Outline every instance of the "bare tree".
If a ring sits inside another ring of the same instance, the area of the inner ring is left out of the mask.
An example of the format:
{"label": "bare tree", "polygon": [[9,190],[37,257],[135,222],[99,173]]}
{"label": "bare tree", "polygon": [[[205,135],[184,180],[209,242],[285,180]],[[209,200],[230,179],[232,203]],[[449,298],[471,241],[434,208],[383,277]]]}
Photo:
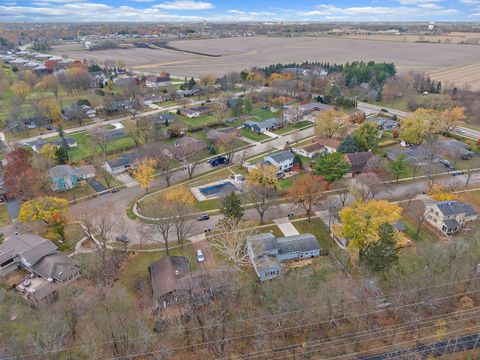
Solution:
{"label": "bare tree", "polygon": [[248,156],[248,152],[245,148],[245,150],[243,150],[236,152],[233,158],[233,162],[239,166],[239,168],[242,168]]}
{"label": "bare tree", "polygon": [[236,134],[222,134],[216,139],[215,143],[221,153],[222,152],[226,156],[229,162],[232,162],[233,158],[235,154],[235,149],[237,148],[238,140],[237,142],[238,139]]}
{"label": "bare tree", "polygon": [[104,128],[100,127],[95,127],[97,128],[94,128],[89,131],[90,139],[93,141],[94,145],[98,146],[101,150],[105,158],[107,155],[108,148],[111,142],[111,138],[109,135],[108,131]]}
{"label": "bare tree", "polygon": [[358,199],[363,201],[367,201],[375,198],[378,194],[386,189],[385,185],[379,177],[375,173],[371,172],[366,172],[368,173],[363,173],[355,177],[354,181],[350,189],[352,195]]}
{"label": "bare tree", "polygon": [[263,224],[265,212],[275,204],[276,204],[277,193],[275,189],[271,187],[257,186],[253,186],[249,191],[247,196],[259,214],[260,218],[260,223]]}
{"label": "bare tree", "polygon": [[202,152],[204,149],[202,144],[196,143],[191,144],[178,146],[175,150],[176,155],[183,161],[186,170],[190,179],[192,178],[194,173],[195,169],[202,157]]}
{"label": "bare tree", "polygon": [[178,214],[170,206],[160,205],[158,209],[159,210],[158,215],[158,219],[154,221],[151,226],[154,231],[160,236],[165,246],[166,254],[169,255],[169,235],[171,231],[175,228],[176,231],[176,220],[173,218]]}

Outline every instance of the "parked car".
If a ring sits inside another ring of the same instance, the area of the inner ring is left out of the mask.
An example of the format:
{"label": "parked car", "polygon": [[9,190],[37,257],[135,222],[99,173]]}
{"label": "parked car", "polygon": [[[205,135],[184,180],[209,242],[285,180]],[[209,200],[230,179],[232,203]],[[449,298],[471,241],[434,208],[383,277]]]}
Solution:
{"label": "parked car", "polygon": [[197,261],[197,262],[201,263],[205,261],[205,258],[203,253],[201,249],[197,249],[196,253]]}
{"label": "parked car", "polygon": [[453,176],[459,176],[464,174],[464,172],[462,171],[455,171],[450,174]]}
{"label": "parked car", "polygon": [[452,168],[452,164],[447,160],[440,160],[440,163],[448,168]]}
{"label": "parked car", "polygon": [[229,162],[228,158],[227,158],[224,156],[218,156],[220,157],[213,158],[208,161],[209,164],[213,167],[215,167],[221,165],[228,164]]}
{"label": "parked car", "polygon": [[119,235],[117,236],[116,236],[115,240],[119,242],[125,243],[125,244],[129,242],[129,240],[126,235]]}
{"label": "parked car", "polygon": [[456,131],[459,133],[465,133],[465,130],[461,128],[457,128]]}
{"label": "parked car", "polygon": [[209,214],[203,214],[197,217],[197,221],[204,221],[209,220],[210,216],[209,218]]}
{"label": "parked car", "polygon": [[385,108],[384,108],[379,109],[383,112],[389,112],[389,110]]}
{"label": "parked car", "polygon": [[111,193],[115,193],[119,192],[119,189],[113,188],[111,191]]}

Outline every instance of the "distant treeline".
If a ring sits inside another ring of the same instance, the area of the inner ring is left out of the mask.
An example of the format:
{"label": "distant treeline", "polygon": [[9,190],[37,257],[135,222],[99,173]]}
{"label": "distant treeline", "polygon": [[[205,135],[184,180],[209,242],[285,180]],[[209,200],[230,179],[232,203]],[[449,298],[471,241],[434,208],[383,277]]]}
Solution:
{"label": "distant treeline", "polygon": [[335,72],[341,72],[343,68],[343,65],[334,64],[318,62],[307,62],[300,63],[274,64],[261,68],[257,68],[253,69],[264,73],[267,77],[274,73],[281,73],[283,69],[292,68],[312,69],[315,68],[322,68],[330,73]]}

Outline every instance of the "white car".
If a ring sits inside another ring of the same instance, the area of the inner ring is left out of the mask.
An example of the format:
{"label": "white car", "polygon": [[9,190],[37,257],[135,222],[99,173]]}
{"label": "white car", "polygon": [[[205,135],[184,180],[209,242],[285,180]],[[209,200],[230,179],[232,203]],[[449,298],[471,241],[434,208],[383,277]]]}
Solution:
{"label": "white car", "polygon": [[196,253],[197,261],[197,262],[201,263],[205,261],[205,258],[203,253],[201,249],[197,249]]}
{"label": "white car", "polygon": [[456,131],[459,133],[465,133],[465,130],[461,128],[457,128]]}

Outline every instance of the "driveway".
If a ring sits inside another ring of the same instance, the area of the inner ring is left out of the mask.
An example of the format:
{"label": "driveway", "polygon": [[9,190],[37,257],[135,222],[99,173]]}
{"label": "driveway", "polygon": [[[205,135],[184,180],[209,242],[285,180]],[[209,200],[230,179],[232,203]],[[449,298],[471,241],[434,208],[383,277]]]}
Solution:
{"label": "driveway", "polygon": [[202,268],[212,268],[214,265],[214,257],[209,243],[205,240],[201,241],[193,244],[193,248],[195,252],[197,249],[201,249],[204,255],[205,260],[203,263],[199,263],[199,267]]}
{"label": "driveway", "polygon": [[95,180],[91,180],[89,183],[90,186],[98,193],[105,191],[106,189],[102,184]]}
{"label": "driveway", "polygon": [[138,186],[138,182],[133,179],[127,172],[125,172],[120,174],[114,175],[115,179],[126,185],[127,188],[132,187]]}
{"label": "driveway", "polygon": [[275,223],[285,236],[289,236],[298,235],[299,233],[292,223],[291,223],[289,218],[281,218],[279,219],[275,219],[274,221]]}

